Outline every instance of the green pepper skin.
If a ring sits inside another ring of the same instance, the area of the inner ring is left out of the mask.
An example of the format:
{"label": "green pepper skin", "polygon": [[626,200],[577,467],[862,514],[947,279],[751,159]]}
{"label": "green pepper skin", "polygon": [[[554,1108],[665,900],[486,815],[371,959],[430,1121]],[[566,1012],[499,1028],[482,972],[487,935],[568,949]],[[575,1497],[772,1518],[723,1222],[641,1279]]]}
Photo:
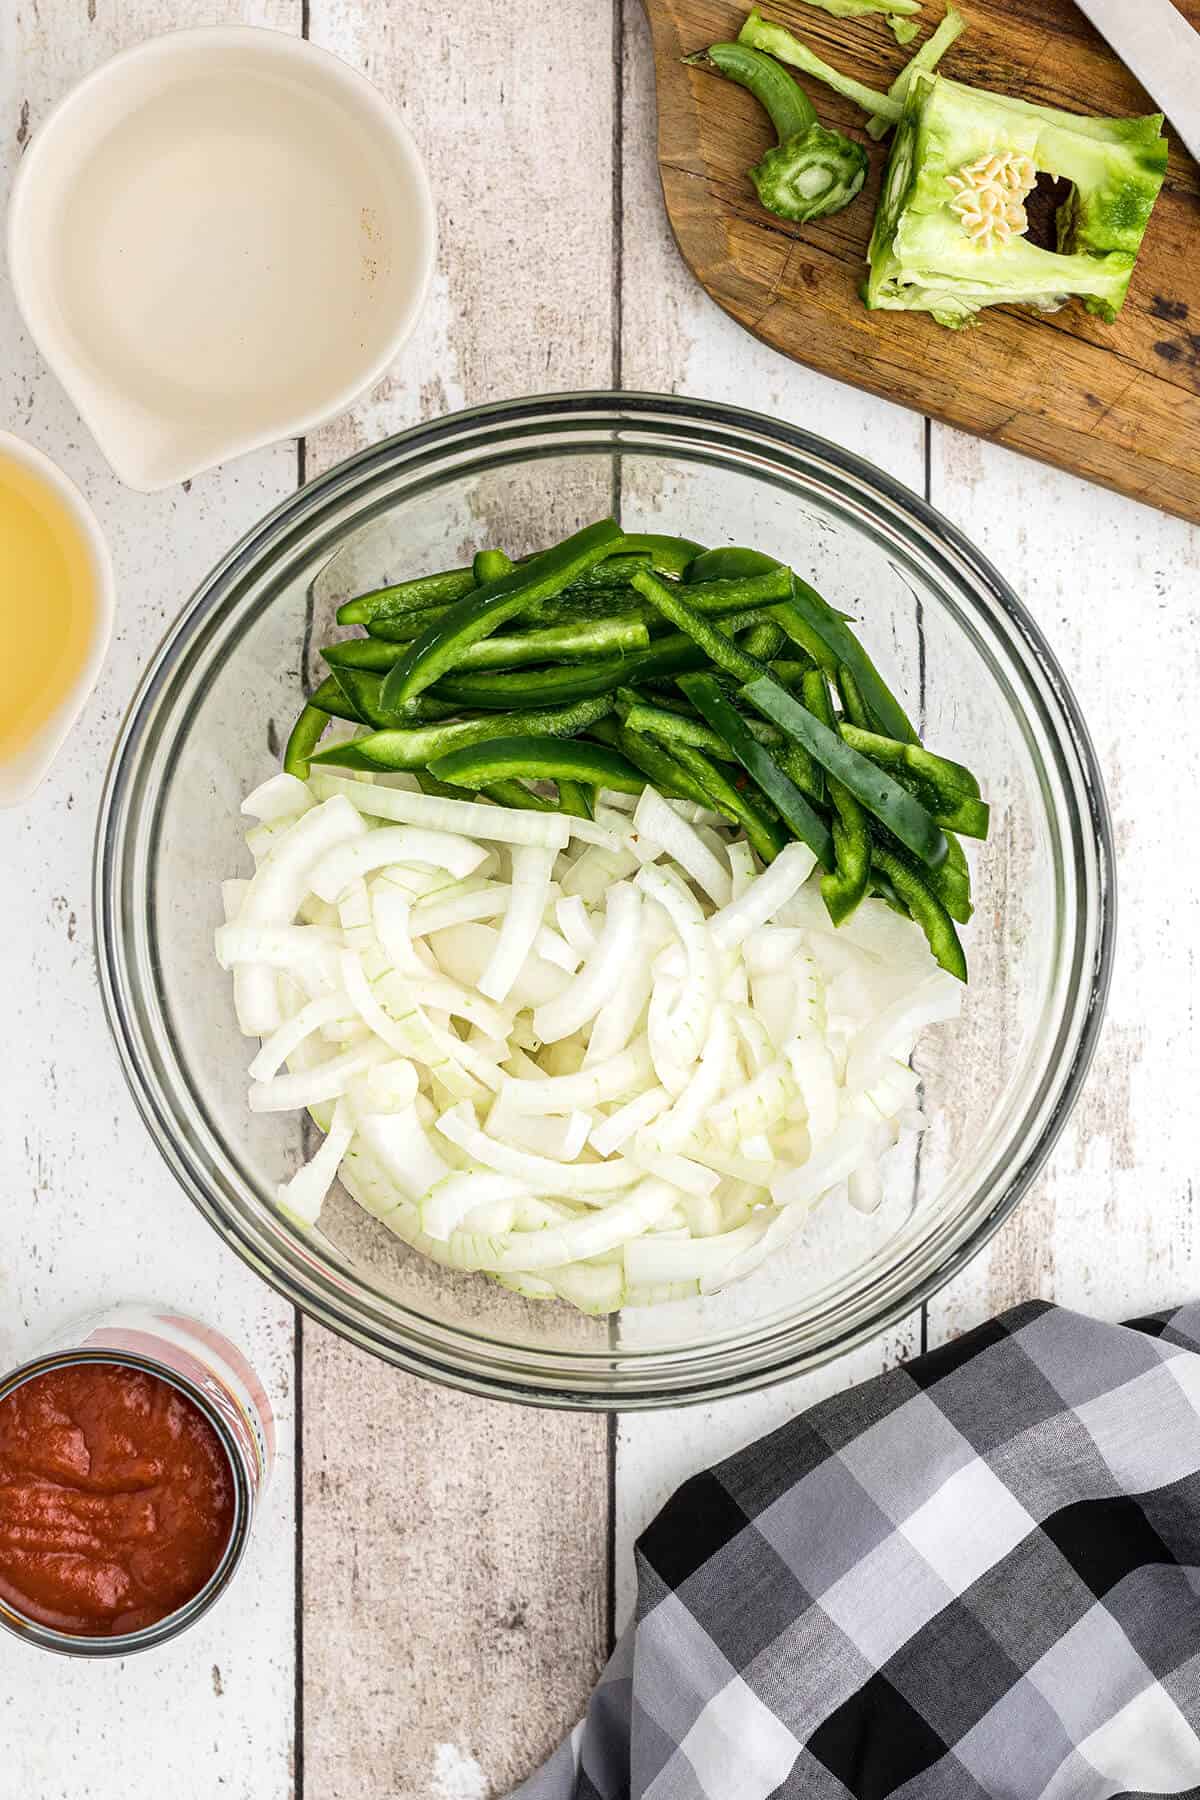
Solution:
{"label": "green pepper skin", "polygon": [[885,771],[855,751],[769,676],[756,679],[742,687],[742,698],[759,713],[807,748],[829,775],[834,776],[921,861],[936,868],[947,856],[946,838],[927,810]]}
{"label": "green pepper skin", "polygon": [[511,560],[502,549],[489,549],[478,552],[473,559],[472,568],[472,577],[476,587],[483,586],[504,576],[511,572],[514,566]]}
{"label": "green pepper skin", "polygon": [[964,953],[951,916],[926,879],[905,856],[876,844],[873,851],[873,862],[879,873],[888,880],[914,920],[924,932],[935,959],[943,969],[965,983],[967,979],[967,967]]}
{"label": "green pepper skin", "polygon": [[722,546],[705,551],[688,565],[683,578],[687,586],[713,581],[732,579],[738,580],[774,572],[784,567],[778,561],[756,550],[740,546]]}
{"label": "green pepper skin", "polygon": [[686,538],[650,533],[624,534],[622,548],[627,553],[647,557],[650,566],[659,574],[680,577],[693,561],[705,551],[703,546]]}
{"label": "green pepper skin", "polygon": [[982,839],[987,837],[990,821],[989,808],[981,798],[977,779],[962,765],[932,753],[919,744],[903,744],[843,721],[839,731],[844,741],[881,767],[889,768],[904,786],[922,802],[943,829]]}
{"label": "green pepper skin", "polygon": [[867,813],[852,794],[836,780],[829,778],[827,790],[837,813],[831,825],[837,868],[821,878],[821,894],[833,924],[839,926],[852,915],[867,894],[872,868],[872,841]]}
{"label": "green pepper skin", "polygon": [[344,719],[354,723],[368,723],[363,711],[354,698],[333,674],[324,679],[312,696],[310,704],[327,715]]}
{"label": "green pepper skin", "polygon": [[[524,810],[551,813],[561,810],[554,802],[528,788],[518,778],[496,780],[480,791],[486,793],[499,804]],[[437,789],[448,797],[461,798],[461,784],[437,781]]]}
{"label": "green pepper skin", "polygon": [[442,572],[391,585],[351,599],[339,608],[336,617],[339,624],[367,624],[374,620],[448,604],[462,597],[476,585],[472,568]]}
{"label": "green pepper skin", "polygon": [[310,702],[303,708],[289,735],[283,758],[283,771],[307,781],[309,773],[309,760],[329,723],[330,715]]}
{"label": "green pepper skin", "polygon": [[433,760],[429,767],[436,778],[453,785],[481,789],[498,781],[542,779],[557,781],[561,779],[639,795],[646,784],[639,771],[620,754],[597,744],[568,739],[558,741],[525,735],[500,737],[456,750]]}
{"label": "green pepper skin", "polygon": [[768,751],[759,743],[711,674],[680,678],[679,685],[710,725],[724,738],[737,760],[776,808],[794,835],[808,845],[826,869],[832,871],[836,864],[834,844],[829,829],[794,783],[785,775]]}
{"label": "green pepper skin", "polygon": [[595,789],[587,784],[573,779],[563,777],[557,779],[558,809],[566,815],[585,819],[592,819],[594,815],[594,799]]}
{"label": "green pepper skin", "polygon": [[395,709],[412,699],[454,667],[461,651],[528,609],[533,603],[557,594],[620,544],[622,534],[614,521],[605,520],[588,527],[523,565],[465,596],[414,642],[386,679],[383,695],[384,706]]}
{"label": "green pepper skin", "polygon": [[[427,767],[434,759],[453,750],[507,735],[572,736],[584,731],[611,711],[612,702],[606,698],[593,698],[568,706],[530,710],[501,717],[492,714],[481,718],[402,728],[380,730],[354,740],[355,766],[403,771]],[[342,763],[345,746],[335,745],[311,759],[320,763]]]}
{"label": "green pepper skin", "polygon": [[632,731],[615,719],[607,718],[591,729],[590,735],[618,749],[664,796],[689,800],[701,806],[709,807],[714,805],[711,795],[697,780],[662,744],[642,734]]}

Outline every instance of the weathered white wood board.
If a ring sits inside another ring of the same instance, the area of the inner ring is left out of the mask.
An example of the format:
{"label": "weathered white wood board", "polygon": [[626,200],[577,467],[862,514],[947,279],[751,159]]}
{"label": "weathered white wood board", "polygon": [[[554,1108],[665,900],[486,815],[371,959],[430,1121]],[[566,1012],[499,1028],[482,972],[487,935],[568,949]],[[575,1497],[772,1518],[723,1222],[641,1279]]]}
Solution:
{"label": "weathered white wood board", "polygon": [[[102,1013],[94,968],[90,886],[95,813],[111,744],[141,668],[190,589],[232,541],[295,483],[295,446],[283,445],[150,500],[121,489],[21,330],[7,285],[0,282],[0,421],[58,459],[93,502],[114,550],[118,586],[117,631],[101,683],[66,751],[32,802],[0,816],[0,977],[6,997],[6,1071],[0,1098],[0,1364],[7,1368],[66,1320],[122,1298],[162,1298],[214,1322],[243,1345],[279,1400],[282,1458],[243,1577],[208,1620],[159,1654],[123,1662],[59,1662],[0,1635],[0,1792],[36,1800],[123,1800],[145,1780],[177,1800],[283,1800],[289,1793],[294,1708],[292,1569],[291,1311],[234,1259],[184,1199],[146,1135],[124,1088]],[[171,25],[245,16],[261,23],[299,21],[294,1],[180,5],[179,0],[126,0],[120,10],[85,0],[0,7],[0,154],[5,192],[25,140],[60,94],[113,51]]]}
{"label": "weathered white wood board", "polygon": [[[290,1313],[227,1254],[174,1188],[127,1101],[101,1015],[91,960],[90,841],[103,768],[122,710],[161,627],[221,550],[295,483],[296,446],[282,445],[152,500],[121,491],[24,337],[0,283],[0,420],[56,455],[86,489],[113,541],[121,586],[118,630],[101,689],[72,745],[31,807],[0,818],[0,850],[13,874],[0,891],[0,961],[21,1054],[0,1094],[0,1367],[63,1319],[106,1298],[163,1294],[212,1318],[247,1346],[282,1398],[285,1456],[247,1574],[210,1620],[162,1655],[121,1666],[49,1663],[0,1638],[0,1789],[38,1800],[125,1800],[130,1764],[180,1800],[482,1800],[507,1790],[573,1721],[607,1645],[609,1532],[614,1533],[615,1622],[632,1606],[632,1540],[678,1481],[816,1400],[920,1348],[920,1316],[828,1368],[760,1395],[618,1422],[530,1413],[422,1386],[303,1325],[302,1582],[293,1594]],[[953,434],[784,362],[742,333],[692,284],[671,242],[656,182],[649,36],[634,0],[483,8],[458,0],[415,14],[353,0],[310,0],[310,35],[368,73],[401,109],[431,163],[443,237],[432,299],[418,333],[377,395],[306,445],[308,474],[397,428],[466,403],[547,389],[611,384],[698,394],[779,415],[856,450],[923,492],[928,458],[932,498],[995,558],[1046,628],[1084,704],[1110,784],[1121,856],[1122,922],[1112,1009],[1093,1079],[1050,1170],[993,1247],[929,1308],[930,1337],[943,1337],[1034,1291],[1114,1317],[1187,1294],[1197,1278],[1190,1185],[1197,897],[1191,890],[1190,795],[1141,726],[1200,677],[1198,539],[1177,523]],[[52,99],[111,51],[169,26],[238,18],[300,30],[300,0],[19,0],[0,10],[0,154],[6,175]],[[70,1721],[65,1731],[45,1730],[48,1691]],[[897,662],[911,667],[915,645],[896,643]]]}
{"label": "weathered white wood board", "polygon": [[1044,1175],[990,1247],[930,1308],[931,1342],[956,1333],[1007,1305],[1038,1294],[1107,1318],[1128,1317],[1194,1296],[1200,1268],[1193,1209],[1196,1157],[1191,1123],[1198,1057],[1196,942],[1200,932],[1194,787],[1198,767],[1185,720],[1175,710],[1200,682],[1200,531],[954,432],[938,428],[932,445],[932,499],[995,560],[1042,625],[1080,700],[1105,775],[1117,844],[1118,925],[1116,967],[1107,1019],[1088,1086]]}
{"label": "weathered white wood board", "polygon": [[[534,1412],[433,1389],[376,1363],[309,1324],[304,1324],[304,1792],[314,1800],[449,1800],[452,1794],[503,1793],[548,1753],[582,1706],[607,1649],[607,1425],[604,1419]],[[431,302],[418,332],[375,397],[308,443],[309,474],[390,432],[456,406],[566,386],[607,386],[612,378],[613,46],[586,0],[404,11],[403,16],[347,0],[311,0],[310,35],[370,75],[401,111],[429,162],[439,203],[440,259]]]}

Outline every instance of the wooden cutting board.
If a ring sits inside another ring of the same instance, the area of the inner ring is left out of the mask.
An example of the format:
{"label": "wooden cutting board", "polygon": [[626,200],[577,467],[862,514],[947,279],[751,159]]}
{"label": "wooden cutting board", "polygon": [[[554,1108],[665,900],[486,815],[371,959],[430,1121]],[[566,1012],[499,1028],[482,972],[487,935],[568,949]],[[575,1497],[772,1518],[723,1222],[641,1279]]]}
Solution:
{"label": "wooden cutting board", "polygon": [[[1169,170],[1120,321],[1107,327],[1074,302],[1051,316],[1004,308],[987,309],[974,329],[951,333],[922,315],[866,311],[858,295],[887,146],[872,146],[872,174],[864,193],[840,215],[801,227],[763,211],[745,172],[774,138],[767,119],[746,91],[708,71],[684,66],[680,57],[735,34],[749,6],[723,0],[645,0],[653,30],[659,109],[659,162],[669,217],[683,256],[716,303],[765,342],[816,369],[1200,523],[1200,170],[1172,135]],[[969,27],[941,65],[954,78],[1054,106],[1115,116],[1156,110],[1147,96],[1070,0],[960,0]],[[883,18],[845,22],[795,0],[762,0],[762,12],[795,30],[829,61],[878,89],[886,89],[906,59]],[[829,90],[803,78],[822,118],[869,143],[861,114]],[[923,36],[942,15],[940,0],[927,0]],[[1200,27],[1200,0],[1178,0],[1181,12]]]}

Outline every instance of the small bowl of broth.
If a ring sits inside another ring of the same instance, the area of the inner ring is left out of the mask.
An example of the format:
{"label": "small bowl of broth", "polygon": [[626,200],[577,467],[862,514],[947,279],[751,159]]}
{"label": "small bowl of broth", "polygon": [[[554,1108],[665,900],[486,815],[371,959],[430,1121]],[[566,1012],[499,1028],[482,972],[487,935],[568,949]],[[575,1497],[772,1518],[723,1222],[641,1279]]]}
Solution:
{"label": "small bowl of broth", "polygon": [[0,667],[19,672],[0,711],[0,806],[14,806],[28,797],[43,777],[74,724],[98,677],[110,636],[114,606],[114,584],[110,553],[94,516],[80,492],[46,455],[10,434],[0,431]]}

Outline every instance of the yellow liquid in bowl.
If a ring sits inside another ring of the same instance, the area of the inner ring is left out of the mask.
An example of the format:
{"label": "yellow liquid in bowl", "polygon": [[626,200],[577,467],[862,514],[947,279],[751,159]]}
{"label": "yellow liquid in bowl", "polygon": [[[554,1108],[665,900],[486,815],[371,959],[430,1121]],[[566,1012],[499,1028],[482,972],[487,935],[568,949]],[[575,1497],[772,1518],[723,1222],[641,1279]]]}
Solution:
{"label": "yellow liquid in bowl", "polygon": [[27,749],[63,706],[79,676],[94,638],[97,603],[96,573],[88,544],[70,510],[55,490],[35,472],[0,452],[0,667],[6,674],[6,697],[0,709],[0,764]]}

